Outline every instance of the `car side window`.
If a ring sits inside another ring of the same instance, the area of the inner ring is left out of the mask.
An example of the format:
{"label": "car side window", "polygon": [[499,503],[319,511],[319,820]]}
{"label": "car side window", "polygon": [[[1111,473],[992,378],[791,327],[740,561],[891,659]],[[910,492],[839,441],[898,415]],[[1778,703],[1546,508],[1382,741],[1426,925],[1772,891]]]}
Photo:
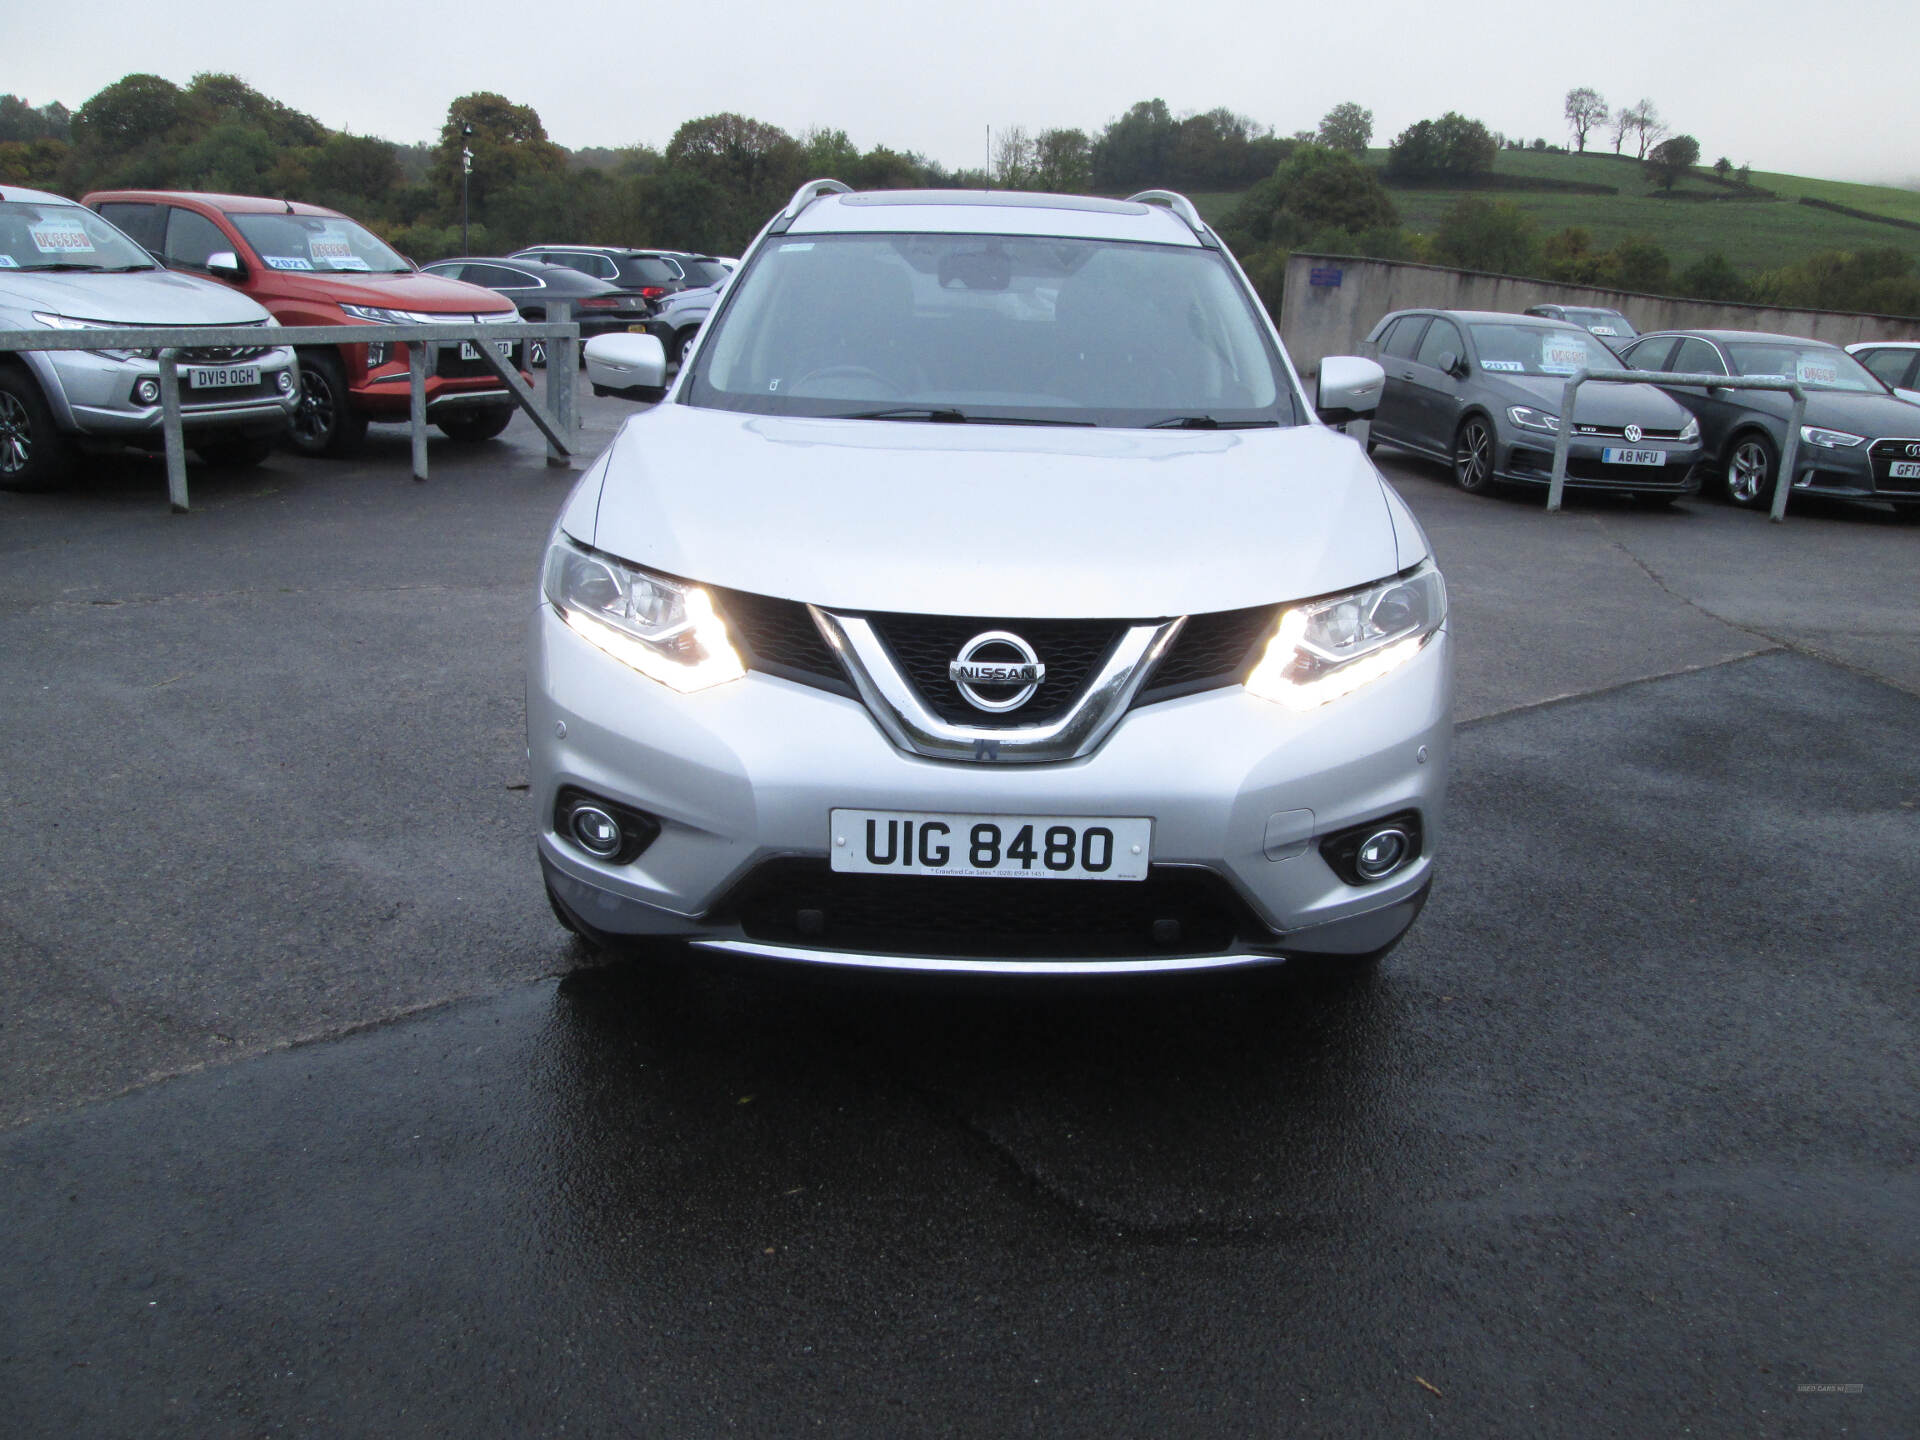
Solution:
{"label": "car side window", "polygon": [[1726,375],[1727,368],[1715,348],[1707,342],[1696,338],[1688,338],[1681,341],[1672,359],[1666,368],[1679,373]]}
{"label": "car side window", "polygon": [[221,252],[234,252],[236,247],[216,225],[196,212],[170,207],[166,226],[165,245],[165,258],[168,264],[204,271],[211,255]]}
{"label": "car side window", "polygon": [[421,267],[421,273],[456,280],[462,279],[464,274],[472,268],[450,263],[433,263]]}
{"label": "car side window", "polygon": [[1406,316],[1398,320],[1381,347],[1382,354],[1403,359],[1412,359],[1428,324],[1428,316]]}
{"label": "car side window", "polygon": [[1868,370],[1890,387],[1903,386],[1916,358],[1920,358],[1920,352],[1886,349],[1867,353],[1860,357]]}
{"label": "car side window", "polygon": [[1666,360],[1677,343],[1671,337],[1658,337],[1629,346],[1624,353],[1623,358],[1629,367],[1643,371],[1660,371],[1666,369]]}
{"label": "car side window", "polygon": [[151,253],[158,256],[163,249],[163,208],[156,203],[109,202],[97,206],[98,213]]}
{"label": "car side window", "polygon": [[1451,321],[1435,318],[1429,326],[1415,357],[1415,363],[1437,369],[1442,368],[1441,356],[1449,351],[1456,361],[1465,357],[1465,346],[1459,330]]}

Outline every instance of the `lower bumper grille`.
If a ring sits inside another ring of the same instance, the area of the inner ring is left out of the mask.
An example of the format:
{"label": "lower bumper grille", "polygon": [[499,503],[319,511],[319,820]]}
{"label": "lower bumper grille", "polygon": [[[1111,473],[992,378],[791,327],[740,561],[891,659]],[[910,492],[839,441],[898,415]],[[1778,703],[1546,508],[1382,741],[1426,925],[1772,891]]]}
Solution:
{"label": "lower bumper grille", "polygon": [[1243,937],[1271,943],[1274,938],[1222,878],[1207,869],[1156,866],[1144,882],[1120,882],[836,874],[824,860],[798,859],[767,861],[737,886],[717,914],[739,922],[747,938],[777,943],[918,956],[1101,958],[1157,954],[1196,955],[1224,951]]}

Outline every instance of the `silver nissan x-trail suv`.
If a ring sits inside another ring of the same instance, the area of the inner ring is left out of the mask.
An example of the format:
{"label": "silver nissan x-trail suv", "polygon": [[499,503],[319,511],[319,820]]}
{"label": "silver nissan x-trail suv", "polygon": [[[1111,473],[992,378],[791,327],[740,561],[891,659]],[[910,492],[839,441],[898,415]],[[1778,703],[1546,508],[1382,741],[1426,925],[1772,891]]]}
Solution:
{"label": "silver nissan x-trail suv", "polygon": [[[1421,910],[1431,879],[1449,756],[1451,683],[1446,591],[1420,526],[1337,423],[1367,414],[1381,391],[1379,366],[1344,356],[1322,362],[1315,408],[1238,266],[1184,198],[1155,192],[1127,201],[1005,193],[850,193],[829,180],[806,185],[758,238],[663,404],[632,417],[580,481],[552,533],[533,612],[527,721],[540,860],[557,916],[591,942],[679,936],[694,950],[885,968],[1082,974],[1207,968],[1294,959],[1356,966],[1392,947]],[[659,341],[633,334],[590,342],[596,384],[659,384]]]}

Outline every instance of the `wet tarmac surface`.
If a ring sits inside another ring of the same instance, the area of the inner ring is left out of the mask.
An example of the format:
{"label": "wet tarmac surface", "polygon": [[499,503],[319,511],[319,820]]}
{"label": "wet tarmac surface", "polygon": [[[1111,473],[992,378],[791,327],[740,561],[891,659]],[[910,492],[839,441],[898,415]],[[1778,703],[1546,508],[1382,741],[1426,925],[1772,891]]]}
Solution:
{"label": "wet tarmac surface", "polygon": [[[20,1435],[955,1433],[1021,1434],[1902,1435],[1920,1412],[1920,1035],[1909,905],[1920,889],[1920,697],[1902,689],[1912,615],[1881,625],[1891,684],[1815,657],[1854,643],[1835,577],[1787,568],[1742,589],[1736,544],[1850,550],[1862,593],[1903,574],[1914,536],[1850,517],[1739,533],[1723,511],[1650,517],[1596,506],[1551,523],[1527,507],[1458,497],[1410,466],[1402,488],[1433,532],[1456,595],[1464,708],[1441,880],[1417,928],[1370,986],[1307,985],[1280,972],[1119,986],[944,984],[667,965],[589,969],[543,914],[514,772],[519,600],[562,482],[494,462],[450,510],[446,495],[347,474],[330,494],[217,493],[169,558],[132,508],[12,542],[3,612],[12,792],[1,812],[7,1119],[0,1141],[0,1412]],[[100,794],[107,773],[134,798],[91,829],[42,795]],[[276,564],[261,534],[292,525]]]}

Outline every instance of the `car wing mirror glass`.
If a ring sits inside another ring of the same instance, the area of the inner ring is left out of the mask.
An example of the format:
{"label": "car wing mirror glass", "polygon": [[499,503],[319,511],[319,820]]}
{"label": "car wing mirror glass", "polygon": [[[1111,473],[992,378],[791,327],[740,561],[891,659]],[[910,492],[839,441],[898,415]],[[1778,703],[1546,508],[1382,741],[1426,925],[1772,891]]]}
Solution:
{"label": "car wing mirror glass", "polygon": [[235,280],[244,278],[246,271],[236,254],[231,251],[219,251],[209,255],[206,262],[206,268],[209,274],[225,279]]}

